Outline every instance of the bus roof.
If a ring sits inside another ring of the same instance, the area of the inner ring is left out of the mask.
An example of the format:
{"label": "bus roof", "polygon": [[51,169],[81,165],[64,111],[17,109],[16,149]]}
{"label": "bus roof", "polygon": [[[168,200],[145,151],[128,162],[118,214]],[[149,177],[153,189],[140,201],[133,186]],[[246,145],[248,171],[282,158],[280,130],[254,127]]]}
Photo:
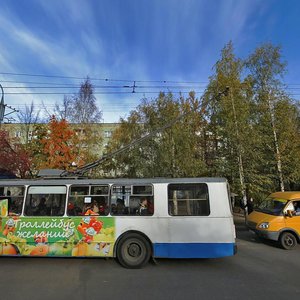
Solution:
{"label": "bus roof", "polygon": [[18,179],[0,180],[0,185],[4,186],[23,185],[51,185],[74,184],[112,184],[116,183],[126,185],[138,184],[161,183],[216,183],[227,182],[226,178],[208,177],[199,177],[197,178],[129,178],[97,179],[91,179],[85,178],[81,179],[75,178],[64,178],[54,179],[50,178],[32,179]]}
{"label": "bus roof", "polygon": [[288,192],[277,192],[270,194],[270,197],[275,198],[285,199],[287,200],[300,199],[300,191],[290,191]]}

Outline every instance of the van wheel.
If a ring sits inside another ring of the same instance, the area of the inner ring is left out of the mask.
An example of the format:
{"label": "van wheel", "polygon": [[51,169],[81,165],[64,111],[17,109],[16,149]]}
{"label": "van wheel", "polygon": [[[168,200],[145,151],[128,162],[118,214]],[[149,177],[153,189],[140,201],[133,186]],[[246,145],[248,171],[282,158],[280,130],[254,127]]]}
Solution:
{"label": "van wheel", "polygon": [[285,232],[281,234],[280,239],[280,245],[281,245],[283,249],[290,250],[294,248],[297,244],[297,240],[293,233],[287,232]]}
{"label": "van wheel", "polygon": [[151,253],[151,249],[148,241],[144,237],[139,234],[135,233],[130,233],[121,238],[118,244],[117,249],[117,258],[120,264],[125,267],[135,269],[143,267],[149,260]]}

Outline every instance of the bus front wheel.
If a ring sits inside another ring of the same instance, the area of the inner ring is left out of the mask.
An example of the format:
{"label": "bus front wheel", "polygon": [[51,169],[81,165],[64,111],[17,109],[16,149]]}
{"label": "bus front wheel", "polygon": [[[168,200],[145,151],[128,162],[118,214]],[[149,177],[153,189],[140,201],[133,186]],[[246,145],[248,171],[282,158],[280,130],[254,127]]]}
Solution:
{"label": "bus front wheel", "polygon": [[130,233],[121,238],[118,244],[117,249],[117,258],[120,264],[125,267],[135,269],[143,267],[150,259],[151,252],[151,248],[148,241],[142,235],[135,233]]}
{"label": "bus front wheel", "polygon": [[290,250],[294,248],[297,244],[297,240],[294,234],[293,234],[289,232],[283,232],[279,240],[282,247],[283,248],[287,250]]}

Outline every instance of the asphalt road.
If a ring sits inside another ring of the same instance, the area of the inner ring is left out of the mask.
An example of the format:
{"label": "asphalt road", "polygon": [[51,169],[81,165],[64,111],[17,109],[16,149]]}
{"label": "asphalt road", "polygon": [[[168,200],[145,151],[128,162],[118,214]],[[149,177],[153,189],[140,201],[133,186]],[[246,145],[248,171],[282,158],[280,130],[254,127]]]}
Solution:
{"label": "asphalt road", "polygon": [[266,243],[259,240],[251,233],[247,231],[240,219],[236,224],[237,234],[238,254],[232,257],[217,259],[183,260],[159,260],[155,263],[149,263],[144,269],[136,270],[123,269],[114,259],[32,258],[0,258],[0,300],[7,300],[28,299],[32,300],[65,299],[69,300],[118,299],[231,299],[300,299],[300,245],[293,251],[282,250],[273,243]]}

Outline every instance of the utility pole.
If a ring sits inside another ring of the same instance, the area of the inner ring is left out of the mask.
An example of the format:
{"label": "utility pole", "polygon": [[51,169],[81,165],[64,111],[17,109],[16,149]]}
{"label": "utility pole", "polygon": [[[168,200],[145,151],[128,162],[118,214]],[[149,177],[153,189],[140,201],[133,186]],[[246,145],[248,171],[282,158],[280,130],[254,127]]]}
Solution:
{"label": "utility pole", "polygon": [[5,109],[4,98],[4,91],[2,85],[0,84],[1,89],[2,93],[0,105],[0,129],[1,127],[1,123],[3,122],[4,118]]}
{"label": "utility pole", "polygon": [[[0,104],[0,129],[1,127],[2,122],[3,124],[4,118],[5,117],[13,113],[17,112],[19,111],[13,108],[14,107],[9,106],[4,103],[4,90],[1,84],[0,85],[0,86],[2,94]],[[9,113],[5,114],[5,109],[8,108],[11,110]]]}

